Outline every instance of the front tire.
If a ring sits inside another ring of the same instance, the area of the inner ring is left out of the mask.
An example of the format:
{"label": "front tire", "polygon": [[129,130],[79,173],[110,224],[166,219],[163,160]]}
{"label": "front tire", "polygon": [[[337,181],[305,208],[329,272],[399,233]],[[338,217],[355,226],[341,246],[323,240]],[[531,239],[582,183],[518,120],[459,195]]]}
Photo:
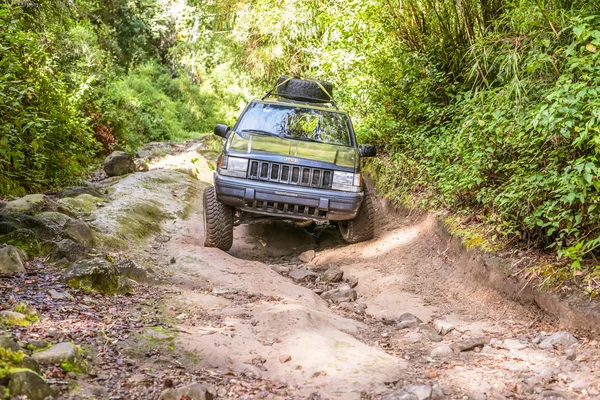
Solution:
{"label": "front tire", "polygon": [[337,223],[342,237],[347,243],[356,243],[373,239],[375,235],[375,209],[373,200],[366,188],[365,187],[364,198],[358,213],[353,220],[341,221]]}
{"label": "front tire", "polygon": [[216,196],[214,185],[205,189],[203,197],[204,209],[204,227],[205,235],[204,246],[217,248],[224,251],[228,251],[232,247],[233,241],[233,208],[219,202]]}

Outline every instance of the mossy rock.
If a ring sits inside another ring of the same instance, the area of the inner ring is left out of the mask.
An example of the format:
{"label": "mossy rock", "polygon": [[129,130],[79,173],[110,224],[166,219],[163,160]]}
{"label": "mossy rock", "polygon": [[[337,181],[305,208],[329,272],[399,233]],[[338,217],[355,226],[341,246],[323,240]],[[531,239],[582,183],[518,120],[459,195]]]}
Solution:
{"label": "mossy rock", "polygon": [[9,370],[9,383],[8,388],[10,392],[11,396],[25,396],[30,400],[44,400],[55,395],[55,392],[42,377],[33,371],[25,368]]}
{"label": "mossy rock", "polygon": [[4,212],[16,213],[33,214],[46,210],[56,209],[57,204],[45,195],[41,194],[31,194],[15,200],[8,202],[3,209]]}
{"label": "mossy rock", "polygon": [[119,251],[124,250],[128,248],[128,242],[121,238],[115,236],[107,235],[100,233],[96,231],[93,231],[94,236],[94,240],[97,246],[102,249],[110,250],[115,251]]}
{"label": "mossy rock", "polygon": [[79,243],[75,243],[75,242],[69,239],[64,239],[55,245],[55,250],[52,255],[51,260],[55,262],[60,260],[64,258],[70,262],[75,262],[88,257],[92,254],[96,254],[97,251],[89,248]]}
{"label": "mossy rock", "polygon": [[56,235],[58,231],[52,227],[52,224],[48,224],[44,219],[20,213],[6,213],[2,212],[0,215],[0,235],[4,235],[20,229],[26,229],[34,232],[40,239],[47,240],[52,240]]}
{"label": "mossy rock", "polygon": [[18,247],[25,251],[30,256],[37,257],[46,255],[52,252],[54,246],[52,242],[42,239],[33,231],[29,229],[18,229],[7,234],[0,236],[0,243],[2,243]]}
{"label": "mossy rock", "polygon": [[123,214],[117,217],[117,221],[119,225],[117,235],[123,239],[128,239],[132,238],[140,240],[145,238],[150,235],[161,232],[161,223],[168,215],[159,207],[159,203],[151,200],[146,200],[138,203],[126,210],[123,210]]}
{"label": "mossy rock", "polygon": [[63,213],[55,211],[47,211],[37,214],[36,213],[36,217],[42,221],[49,227],[56,231],[60,231],[67,222],[73,221],[72,217]]}
{"label": "mossy rock", "polygon": [[27,317],[27,316],[21,313],[7,310],[2,310],[4,311],[0,311],[0,324],[19,326],[26,326],[30,325],[31,321]]}
{"label": "mossy rock", "polygon": [[130,289],[125,279],[122,278],[117,268],[110,262],[102,258],[98,257],[93,259],[81,261],[73,264],[65,270],[62,276],[62,280],[69,286],[73,288],[80,288],[89,291],[96,291],[108,295],[129,293]]}
{"label": "mossy rock", "polygon": [[62,198],[58,200],[59,205],[63,206],[68,210],[77,214],[89,214],[96,209],[97,203],[102,202],[103,198],[96,197],[86,193],[72,197],[68,197]]}

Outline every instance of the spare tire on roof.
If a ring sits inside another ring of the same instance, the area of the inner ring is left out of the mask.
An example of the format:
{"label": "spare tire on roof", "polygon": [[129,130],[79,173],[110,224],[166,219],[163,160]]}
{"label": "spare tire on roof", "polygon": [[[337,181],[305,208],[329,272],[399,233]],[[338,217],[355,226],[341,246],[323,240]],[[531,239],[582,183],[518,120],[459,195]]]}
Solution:
{"label": "spare tire on roof", "polygon": [[316,102],[329,102],[333,101],[333,85],[329,82],[312,79],[303,79],[286,76],[280,76],[277,83],[277,94],[284,97],[303,101]]}

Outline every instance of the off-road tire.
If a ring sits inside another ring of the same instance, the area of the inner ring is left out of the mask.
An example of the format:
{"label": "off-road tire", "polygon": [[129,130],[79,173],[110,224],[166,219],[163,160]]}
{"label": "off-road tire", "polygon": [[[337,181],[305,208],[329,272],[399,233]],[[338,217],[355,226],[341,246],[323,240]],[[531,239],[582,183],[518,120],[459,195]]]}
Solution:
{"label": "off-road tire", "polygon": [[212,186],[205,189],[203,197],[204,209],[204,225],[205,235],[204,246],[217,248],[224,251],[228,251],[232,247],[233,241],[233,208],[219,202],[216,196],[215,188]]}
{"label": "off-road tire", "polygon": [[356,217],[352,220],[338,222],[338,226],[343,239],[348,243],[356,243],[373,239],[375,234],[375,209],[373,200],[366,188],[365,188],[363,201]]}
{"label": "off-road tire", "polygon": [[[289,98],[301,100],[314,101],[328,102],[332,101],[333,91],[333,85],[329,82],[317,80],[307,80],[296,78],[292,78],[290,81],[288,76],[280,76],[277,83],[277,92],[278,94]],[[329,93],[325,93],[318,83]]]}

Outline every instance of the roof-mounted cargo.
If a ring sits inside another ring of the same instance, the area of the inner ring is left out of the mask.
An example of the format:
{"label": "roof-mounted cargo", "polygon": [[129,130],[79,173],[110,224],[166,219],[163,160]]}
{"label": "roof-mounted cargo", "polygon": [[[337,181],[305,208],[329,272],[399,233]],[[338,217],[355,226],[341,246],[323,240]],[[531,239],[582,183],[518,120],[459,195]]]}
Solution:
{"label": "roof-mounted cargo", "polygon": [[313,79],[303,79],[296,77],[284,76],[280,76],[275,87],[265,94],[263,100],[268,97],[277,96],[287,99],[320,104],[330,103],[337,108],[337,106],[333,98],[333,85],[329,82]]}

